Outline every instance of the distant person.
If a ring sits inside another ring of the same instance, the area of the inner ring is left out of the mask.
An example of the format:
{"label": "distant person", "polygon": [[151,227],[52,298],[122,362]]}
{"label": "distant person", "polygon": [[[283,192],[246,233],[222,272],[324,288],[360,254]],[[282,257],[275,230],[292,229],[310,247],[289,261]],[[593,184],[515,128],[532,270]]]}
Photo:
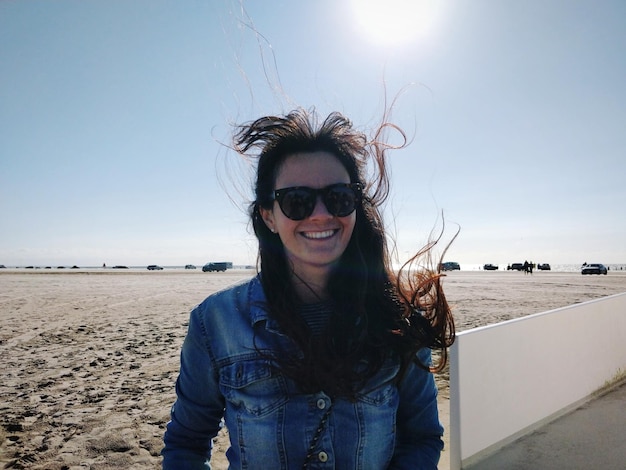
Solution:
{"label": "distant person", "polygon": [[[298,109],[285,116],[268,116],[239,127],[234,139],[236,151],[257,158],[256,179],[250,217],[259,245],[260,273],[250,280],[210,296],[192,311],[188,332],[182,348],[180,371],[176,386],[177,398],[164,436],[163,469],[205,469],[222,417],[229,432],[230,447],[226,453],[230,469],[373,468],[436,469],[442,447],[443,429],[438,419],[437,392],[432,372],[446,365],[446,348],[454,341],[454,324],[436,271],[403,270],[393,274],[379,207],[389,191],[383,142],[366,139],[342,114],[332,113],[318,126],[315,114]],[[437,368],[431,364],[431,348],[442,351]],[[376,168],[372,183],[365,178]],[[418,255],[429,255],[432,244]]]}

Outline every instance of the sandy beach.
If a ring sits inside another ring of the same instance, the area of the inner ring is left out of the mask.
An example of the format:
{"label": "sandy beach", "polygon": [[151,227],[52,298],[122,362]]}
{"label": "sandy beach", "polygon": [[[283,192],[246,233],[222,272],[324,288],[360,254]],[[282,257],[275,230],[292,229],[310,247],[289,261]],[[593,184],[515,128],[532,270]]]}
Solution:
{"label": "sandy beach", "polygon": [[[140,270],[46,270],[2,269],[0,273],[0,452],[1,468],[54,470],[157,469],[161,464],[162,436],[175,395],[174,386],[178,371],[180,347],[186,332],[190,310],[211,293],[253,275],[252,271],[230,270],[225,273],[177,270],[152,271]],[[610,272],[605,276],[583,276],[579,273],[537,272],[532,275],[509,271],[479,272],[454,271],[448,274],[444,282],[445,292],[454,312],[458,331],[570,305],[626,291],[626,272]],[[447,426],[449,415],[447,373],[439,374],[441,421]],[[224,453],[228,445],[227,436],[221,434],[216,441],[213,469],[227,469]],[[441,468],[446,468],[447,456],[444,450]]]}

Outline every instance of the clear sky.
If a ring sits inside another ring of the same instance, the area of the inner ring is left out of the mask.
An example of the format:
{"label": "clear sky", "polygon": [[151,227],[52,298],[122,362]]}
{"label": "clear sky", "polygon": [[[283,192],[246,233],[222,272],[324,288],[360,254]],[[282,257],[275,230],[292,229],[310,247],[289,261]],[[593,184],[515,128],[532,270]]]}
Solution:
{"label": "clear sky", "polygon": [[[626,263],[626,2],[619,0],[413,0],[222,1],[198,0],[4,0],[0,2],[0,265],[179,265],[221,260],[250,265],[256,260],[256,246],[245,212],[251,193],[249,170],[228,147],[233,125],[268,114],[315,106],[322,115],[335,110],[343,112],[362,130],[371,130],[381,117],[385,100],[400,94],[393,118],[413,138],[409,148],[390,154],[393,190],[384,213],[401,261],[419,248],[445,217],[444,242],[462,229],[446,258],[463,263],[509,263],[529,260],[552,263]],[[406,3],[423,5],[419,11],[408,11]]]}

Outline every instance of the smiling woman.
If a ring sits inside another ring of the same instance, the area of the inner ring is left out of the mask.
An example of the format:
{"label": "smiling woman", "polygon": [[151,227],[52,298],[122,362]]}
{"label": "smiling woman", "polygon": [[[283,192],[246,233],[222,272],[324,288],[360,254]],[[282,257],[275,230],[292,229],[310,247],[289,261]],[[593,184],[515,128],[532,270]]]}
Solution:
{"label": "smiling woman", "polygon": [[[388,194],[389,173],[385,158],[387,146],[378,128],[371,137],[357,130],[349,119],[334,111],[322,121],[315,112],[299,108],[284,116],[263,116],[236,129],[232,147],[243,157],[255,162],[256,172],[249,215],[259,248],[259,272],[254,278],[211,295],[192,311],[187,336],[182,345],[180,370],[176,386],[177,397],[164,438],[163,470],[204,469],[211,452],[211,442],[224,422],[230,438],[229,468],[308,469],[324,463],[333,468],[403,468],[436,469],[443,446],[443,429],[439,421],[436,386],[432,372],[444,369],[447,349],[454,341],[454,323],[442,290],[439,271],[406,269],[407,276],[392,269],[380,208]],[[436,367],[431,361],[431,348],[440,351]],[[412,259],[420,258],[434,246],[435,240]]]}
{"label": "smiling woman", "polygon": [[352,0],[352,6],[359,29],[373,42],[377,44],[397,44],[410,41],[429,32],[435,16],[435,0]]}

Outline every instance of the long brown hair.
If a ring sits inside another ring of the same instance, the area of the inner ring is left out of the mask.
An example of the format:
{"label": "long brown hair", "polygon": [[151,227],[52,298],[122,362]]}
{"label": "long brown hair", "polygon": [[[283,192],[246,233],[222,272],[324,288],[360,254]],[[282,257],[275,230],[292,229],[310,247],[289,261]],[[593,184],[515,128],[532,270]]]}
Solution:
{"label": "long brown hair", "polygon": [[[297,109],[284,116],[268,116],[240,126],[234,136],[234,147],[243,156],[256,149],[257,167],[254,201],[249,205],[252,226],[259,243],[259,262],[262,282],[267,299],[266,308],[301,353],[297,354],[274,354],[272,358],[282,372],[294,380],[303,392],[311,393],[323,390],[331,395],[354,398],[390,357],[397,357],[401,367],[396,379],[401,380],[411,361],[416,361],[416,352],[423,347],[442,350],[441,360],[433,370],[442,370],[447,360],[446,349],[454,342],[454,323],[440,283],[440,273],[435,269],[412,270],[413,263],[406,264],[397,274],[393,272],[379,208],[388,195],[389,183],[385,154],[389,147],[381,138],[386,128],[395,126],[383,122],[371,140],[355,129],[349,119],[338,113],[331,113],[320,125],[314,111]],[[269,230],[262,219],[259,209],[273,207],[271,196],[279,169],[286,158],[296,153],[325,151],[335,155],[348,172],[351,182],[360,182],[365,189],[361,204],[356,209],[356,224],[350,242],[329,279],[328,292],[335,308],[327,330],[321,338],[313,337],[298,312],[299,299],[291,282],[291,271],[280,238]],[[428,256],[436,240],[415,255],[413,261]],[[366,181],[366,174],[374,181]],[[428,369],[428,364],[417,364]]]}

